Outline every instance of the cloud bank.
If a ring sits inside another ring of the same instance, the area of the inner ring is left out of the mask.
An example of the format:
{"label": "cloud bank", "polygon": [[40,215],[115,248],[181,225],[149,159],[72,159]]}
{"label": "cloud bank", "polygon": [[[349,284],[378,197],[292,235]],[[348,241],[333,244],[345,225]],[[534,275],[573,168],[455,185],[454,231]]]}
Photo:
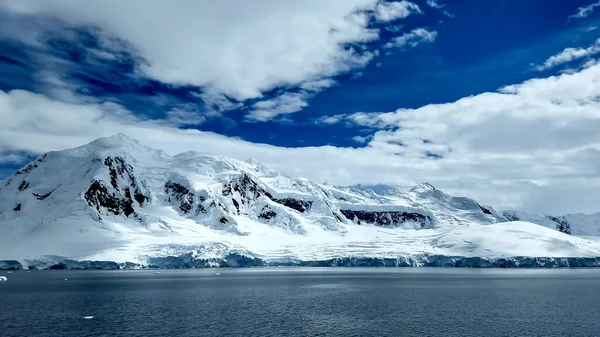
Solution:
{"label": "cloud bank", "polygon": [[96,138],[122,132],[150,146],[163,149],[172,154],[189,150],[229,156],[240,159],[254,158],[285,173],[343,185],[399,184],[406,187],[426,180],[452,193],[474,197],[485,203],[498,206],[556,213],[572,211],[592,212],[598,210],[597,197],[600,186],[600,132],[600,65],[592,65],[575,73],[528,81],[446,104],[427,105],[417,109],[400,109],[395,112],[334,116],[322,122],[331,124],[346,121],[377,129],[372,138],[357,138],[356,142],[369,141],[364,148],[314,147],[288,148],[252,143],[207,132],[177,129],[167,120],[157,121],[143,120],[114,103],[73,103],[59,102],[42,95],[20,90],[0,93],[0,143],[5,151],[24,151],[36,153],[81,145]]}

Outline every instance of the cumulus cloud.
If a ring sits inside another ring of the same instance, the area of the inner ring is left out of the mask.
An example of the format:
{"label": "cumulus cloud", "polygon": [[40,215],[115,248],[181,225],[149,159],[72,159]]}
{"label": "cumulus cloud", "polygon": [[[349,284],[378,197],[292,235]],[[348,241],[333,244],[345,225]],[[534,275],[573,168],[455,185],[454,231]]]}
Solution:
{"label": "cumulus cloud", "polygon": [[375,16],[378,21],[386,22],[395,20],[405,18],[414,13],[422,13],[418,5],[409,1],[387,2],[382,2],[378,3],[375,9]]}
{"label": "cumulus cloud", "polygon": [[[117,104],[80,101],[68,102],[53,100],[47,96],[22,90],[0,91],[0,147],[4,153],[37,153],[77,146],[97,138],[121,132],[139,140],[144,144],[175,154],[186,150],[200,150],[205,153],[229,156],[240,159],[255,158],[266,165],[290,175],[304,176],[317,181],[327,181],[342,185],[398,184],[404,187],[427,181],[450,193],[472,197],[483,203],[502,208],[518,208],[555,213],[598,211],[597,198],[600,187],[600,105],[600,64],[592,64],[574,73],[537,79],[504,87],[500,90],[463,98],[455,102],[382,113],[363,113],[335,116],[330,122],[350,122],[378,129],[364,147],[348,148],[328,146],[288,148],[252,143],[207,132],[177,129],[171,120],[143,120]],[[281,102],[263,104],[263,108],[274,108]]]}
{"label": "cumulus cloud", "polygon": [[426,2],[429,7],[436,8],[442,8],[445,6],[440,4],[439,4],[435,1],[437,0],[427,0],[427,2]]}
{"label": "cumulus cloud", "polygon": [[435,0],[427,0],[427,5],[432,8],[438,9],[445,15],[451,18],[453,18],[456,16],[444,9],[445,5],[446,4],[440,4]]}
{"label": "cumulus cloud", "polygon": [[334,125],[339,123],[345,119],[347,115],[345,114],[337,114],[339,115],[323,116],[318,118],[314,121],[317,125],[321,124],[322,125]]}
{"label": "cumulus cloud", "polygon": [[600,7],[600,1],[596,2],[586,6],[582,6],[578,8],[575,14],[569,16],[569,19],[573,19],[584,18],[588,16],[593,13],[594,10],[598,7]]}
{"label": "cumulus cloud", "polygon": [[71,25],[97,26],[101,31],[130,43],[145,61],[140,64],[139,71],[150,78],[176,85],[191,85],[210,89],[238,101],[261,97],[262,93],[278,86],[292,86],[328,77],[363,66],[372,57],[346,46],[378,39],[378,31],[368,27],[377,2],[373,0],[318,1],[312,0],[299,2],[259,0],[250,2],[241,0],[222,2],[183,0],[174,2],[133,0],[129,1],[108,0],[96,1],[61,0],[53,1],[37,0],[25,1],[4,0],[0,2],[0,8],[21,15],[50,15]]}
{"label": "cumulus cloud", "polygon": [[26,155],[17,151],[6,150],[0,148],[0,164],[19,164],[21,163],[27,159]]}
{"label": "cumulus cloud", "polygon": [[560,65],[568,63],[575,60],[585,58],[591,56],[595,54],[600,53],[600,38],[599,38],[590,46],[586,48],[566,48],[559,53],[550,57],[542,64],[535,67],[535,69],[539,71],[543,71]]}
{"label": "cumulus cloud", "polygon": [[413,48],[422,43],[429,42],[433,42],[437,36],[437,31],[431,31],[425,28],[416,28],[411,31],[393,39],[384,46],[387,48],[397,47],[406,48]]}
{"label": "cumulus cloud", "polygon": [[253,106],[254,109],[246,116],[246,119],[252,121],[268,121],[280,115],[293,113],[299,111],[308,105],[307,101],[308,95],[306,92],[299,92],[295,93],[287,92],[271,99],[257,102]]}
{"label": "cumulus cloud", "polygon": [[355,136],[351,139],[356,142],[362,144],[367,142],[370,138],[369,136]]}
{"label": "cumulus cloud", "polygon": [[169,124],[177,127],[180,126],[199,125],[205,122],[207,118],[198,112],[195,106],[182,105],[172,109],[167,112],[165,121]]}

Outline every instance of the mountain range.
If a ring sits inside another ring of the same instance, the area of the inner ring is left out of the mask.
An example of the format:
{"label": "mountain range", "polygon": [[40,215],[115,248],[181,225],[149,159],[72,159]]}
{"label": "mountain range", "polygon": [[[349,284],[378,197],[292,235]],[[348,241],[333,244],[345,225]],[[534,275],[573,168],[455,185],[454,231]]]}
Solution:
{"label": "mountain range", "polygon": [[600,213],[556,216],[515,211],[498,211],[468,198],[448,195],[426,182],[407,190],[394,186],[379,194],[364,188],[335,186],[298,177],[289,177],[251,160],[244,161],[192,152],[186,152],[171,156],[160,150],[149,148],[121,133],[72,149],[45,153],[0,183],[0,268],[86,268],[243,266],[266,265],[353,265],[519,267],[560,266],[600,266]]}

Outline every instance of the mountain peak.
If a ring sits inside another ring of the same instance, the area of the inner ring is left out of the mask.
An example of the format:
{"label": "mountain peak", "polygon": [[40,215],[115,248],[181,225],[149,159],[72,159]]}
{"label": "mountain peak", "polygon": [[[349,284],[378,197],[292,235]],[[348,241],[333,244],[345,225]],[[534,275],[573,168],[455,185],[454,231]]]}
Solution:
{"label": "mountain peak", "polygon": [[424,182],[424,183],[417,185],[410,189],[411,192],[415,192],[419,193],[429,191],[435,191],[436,189],[433,185],[427,182]]}
{"label": "mountain peak", "polygon": [[136,140],[122,133],[118,133],[111,136],[98,138],[87,144],[72,149],[61,151],[70,155],[80,156],[84,156],[98,154],[104,155],[107,154],[111,154],[128,156],[130,154],[139,154],[150,155],[157,154],[163,158],[164,154],[162,151],[153,149],[142,144]]}
{"label": "mountain peak", "polygon": [[89,143],[88,145],[93,144],[103,145],[106,147],[111,147],[127,145],[142,146],[137,140],[133,139],[122,133],[118,133],[112,136],[102,137],[97,139]]}

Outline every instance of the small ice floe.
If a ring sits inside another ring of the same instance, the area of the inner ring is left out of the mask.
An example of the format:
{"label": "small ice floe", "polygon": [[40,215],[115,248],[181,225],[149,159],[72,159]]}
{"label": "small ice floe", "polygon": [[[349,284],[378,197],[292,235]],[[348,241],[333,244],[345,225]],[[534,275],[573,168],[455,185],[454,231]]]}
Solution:
{"label": "small ice floe", "polygon": [[13,273],[13,271],[9,271],[6,273],[11,274]]}
{"label": "small ice floe", "polygon": [[7,277],[4,276],[0,276],[0,282],[2,282],[7,281]]}
{"label": "small ice floe", "polygon": [[90,320],[88,319],[92,319],[95,317],[93,316],[85,316],[82,318],[86,319]]}
{"label": "small ice floe", "polygon": [[63,280],[67,281],[69,279],[66,278]]}
{"label": "small ice floe", "polygon": [[159,274],[161,273],[157,271],[152,274]]}
{"label": "small ice floe", "polygon": [[220,275],[220,273],[219,272],[215,272],[214,275]]}

